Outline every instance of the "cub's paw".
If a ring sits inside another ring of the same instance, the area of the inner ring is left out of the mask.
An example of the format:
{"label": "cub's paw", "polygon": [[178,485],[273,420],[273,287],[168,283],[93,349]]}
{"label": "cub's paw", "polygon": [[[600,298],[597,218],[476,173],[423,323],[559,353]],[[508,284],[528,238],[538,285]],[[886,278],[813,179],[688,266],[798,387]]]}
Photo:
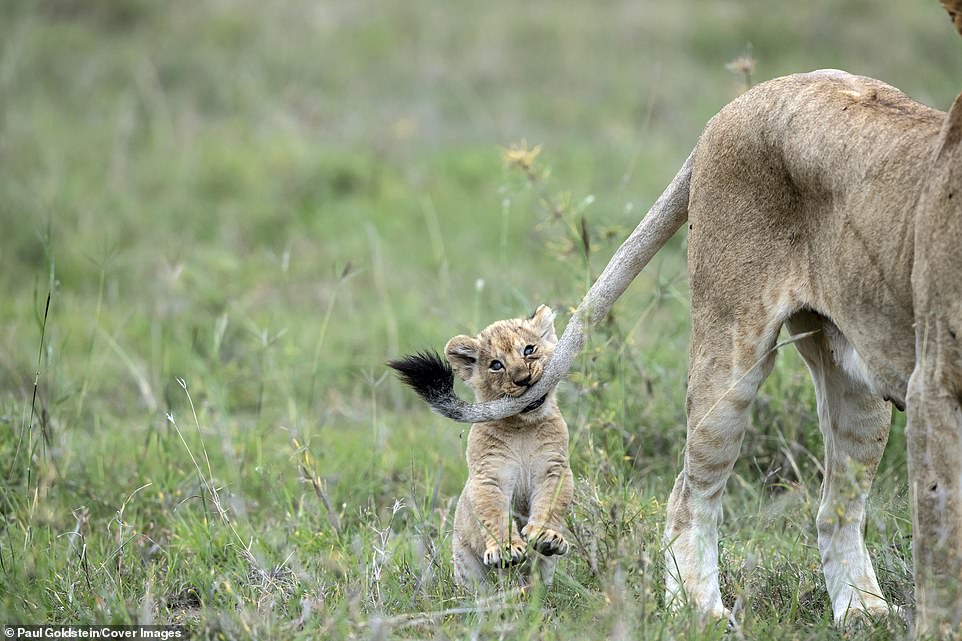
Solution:
{"label": "cub's paw", "polygon": [[509,546],[505,547],[494,545],[490,546],[484,551],[483,558],[483,562],[486,567],[493,568],[504,568],[523,563],[526,558],[526,553],[525,544],[520,541],[513,541]]}
{"label": "cub's paw", "polygon": [[563,555],[569,551],[569,545],[561,533],[549,528],[543,527],[533,523],[528,523],[522,530],[522,536],[541,554],[546,556]]}

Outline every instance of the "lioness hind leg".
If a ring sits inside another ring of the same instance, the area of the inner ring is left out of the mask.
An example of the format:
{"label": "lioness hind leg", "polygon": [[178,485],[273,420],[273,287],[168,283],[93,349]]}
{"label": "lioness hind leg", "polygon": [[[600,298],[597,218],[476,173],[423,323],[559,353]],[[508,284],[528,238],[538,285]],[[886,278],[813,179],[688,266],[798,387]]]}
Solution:
{"label": "lioness hind leg", "polygon": [[865,503],[888,437],[891,411],[886,402],[871,392],[866,382],[847,372],[839,363],[845,359],[852,361],[857,357],[831,322],[817,315],[805,311],[786,323],[793,335],[818,330],[815,334],[794,343],[807,365],[815,386],[820,429],[824,439],[825,467],[820,505],[817,516],[818,545],[836,624],[842,625],[867,615],[873,618],[887,615],[893,610],[883,596],[864,542]]}
{"label": "lioness hind leg", "polygon": [[721,501],[725,486],[738,455],[749,417],[749,405],[773,366],[774,354],[770,350],[781,323],[774,321],[764,328],[732,325],[726,328],[702,326],[700,319],[712,317],[693,315],[693,330],[688,393],[688,432],[683,472],[677,477],[667,506],[666,543],[666,588],[669,607],[676,608],[686,601],[703,614],[717,618],[727,618],[731,615],[722,603],[718,578],[717,530],[722,511]]}

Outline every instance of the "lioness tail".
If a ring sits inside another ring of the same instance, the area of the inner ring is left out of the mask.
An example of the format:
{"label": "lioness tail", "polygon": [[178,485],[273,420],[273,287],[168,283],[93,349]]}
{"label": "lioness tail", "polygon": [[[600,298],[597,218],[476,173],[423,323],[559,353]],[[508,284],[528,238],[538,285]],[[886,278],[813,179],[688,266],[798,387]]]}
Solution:
{"label": "lioness tail", "polygon": [[655,254],[687,220],[691,180],[694,161],[694,151],[641,222],[619,248],[599,277],[589,290],[570,319],[539,382],[519,397],[502,398],[482,403],[471,404],[459,399],[454,392],[450,367],[438,356],[425,353],[395,361],[390,365],[400,372],[403,380],[414,388],[435,412],[457,421],[475,423],[496,420],[519,413],[550,391],[568,371],[586,341],[586,331],[605,317],[613,304]]}
{"label": "lioness tail", "polygon": [[450,364],[438,354],[430,349],[415,354],[407,355],[399,359],[390,361],[386,364],[396,371],[400,379],[411,388],[436,412],[459,421],[458,409],[466,404],[454,393],[454,375]]}

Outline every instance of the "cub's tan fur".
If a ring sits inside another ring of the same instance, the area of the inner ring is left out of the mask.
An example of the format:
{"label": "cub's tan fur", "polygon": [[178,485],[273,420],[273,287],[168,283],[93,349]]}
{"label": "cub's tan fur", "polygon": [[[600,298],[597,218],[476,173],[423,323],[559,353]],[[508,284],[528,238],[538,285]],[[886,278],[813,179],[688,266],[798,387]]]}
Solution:
{"label": "cub's tan fur", "polygon": [[888,437],[891,402],[907,409],[907,436],[917,608],[916,633],[956,637],[962,629],[962,357],[962,95],[947,113],[923,106],[878,80],[827,70],[776,79],[760,85],[733,101],[709,122],[690,157],[638,227],[621,246],[571,318],[540,383],[523,396],[472,405],[442,393],[431,402],[437,411],[458,420],[487,421],[513,414],[557,384],[585,342],[586,328],[600,321],[651,257],[687,221],[692,324],[684,463],[668,502],[666,534],[667,602],[673,607],[684,602],[711,616],[728,617],[719,588],[717,545],[722,495],[747,427],[750,403],[774,364],[774,345],[783,326],[793,335],[815,383],[819,421],[825,444],[824,480],[817,520],[818,546],[836,622],[891,612],[865,548],[866,496]]}
{"label": "cub's tan fur", "polygon": [[[453,555],[456,580],[463,585],[482,583],[488,569],[524,562],[529,551],[536,551],[542,555],[537,564],[543,580],[550,581],[557,555],[564,555],[570,548],[562,533],[564,516],[572,501],[573,483],[568,461],[568,430],[551,391],[538,407],[504,419],[472,425],[467,442],[468,479],[459,499],[455,514]],[[554,313],[542,304],[530,319],[501,320],[487,327],[476,338],[462,335],[452,338],[445,347],[445,355],[457,375],[473,389],[479,401],[521,395],[541,378],[544,364],[553,351],[557,339],[553,325]]]}

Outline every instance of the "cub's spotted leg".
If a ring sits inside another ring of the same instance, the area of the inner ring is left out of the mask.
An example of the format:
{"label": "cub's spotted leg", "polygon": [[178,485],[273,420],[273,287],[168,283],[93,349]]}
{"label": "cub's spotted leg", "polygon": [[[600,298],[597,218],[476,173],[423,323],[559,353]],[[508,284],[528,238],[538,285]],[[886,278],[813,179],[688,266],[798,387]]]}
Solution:
{"label": "cub's spotted leg", "polygon": [[533,492],[530,518],[522,530],[522,536],[541,554],[547,556],[562,555],[568,553],[569,545],[562,533],[562,525],[564,516],[573,499],[573,478],[570,470],[563,461],[551,469],[537,485]]}
{"label": "cub's spotted leg", "polygon": [[831,322],[810,313],[803,313],[789,321],[788,326],[793,335],[818,330],[815,334],[794,343],[807,365],[815,386],[819,424],[824,439],[825,461],[821,500],[817,516],[818,545],[827,587],[837,625],[855,622],[867,614],[871,618],[886,616],[893,610],[884,599],[864,541],[866,500],[888,437],[891,411],[887,403],[872,393],[865,382],[849,375],[838,362],[847,363],[849,371],[857,371],[858,357]]}
{"label": "cub's spotted leg", "polygon": [[677,477],[667,506],[666,545],[666,600],[670,608],[678,608],[686,601],[703,614],[722,619],[731,617],[729,611],[723,606],[718,581],[717,527],[723,513],[721,501],[726,483],[738,455],[749,417],[749,405],[773,365],[774,353],[770,351],[781,323],[772,322],[768,327],[730,325],[723,329],[700,321],[713,315],[694,316],[688,392],[688,433],[683,472]]}
{"label": "cub's spotted leg", "polygon": [[526,559],[525,544],[510,514],[510,498],[493,479],[472,478],[468,481],[464,491],[473,509],[474,521],[469,527],[478,532],[483,543],[483,550],[481,554],[481,561],[487,568],[502,568],[522,563]]}

